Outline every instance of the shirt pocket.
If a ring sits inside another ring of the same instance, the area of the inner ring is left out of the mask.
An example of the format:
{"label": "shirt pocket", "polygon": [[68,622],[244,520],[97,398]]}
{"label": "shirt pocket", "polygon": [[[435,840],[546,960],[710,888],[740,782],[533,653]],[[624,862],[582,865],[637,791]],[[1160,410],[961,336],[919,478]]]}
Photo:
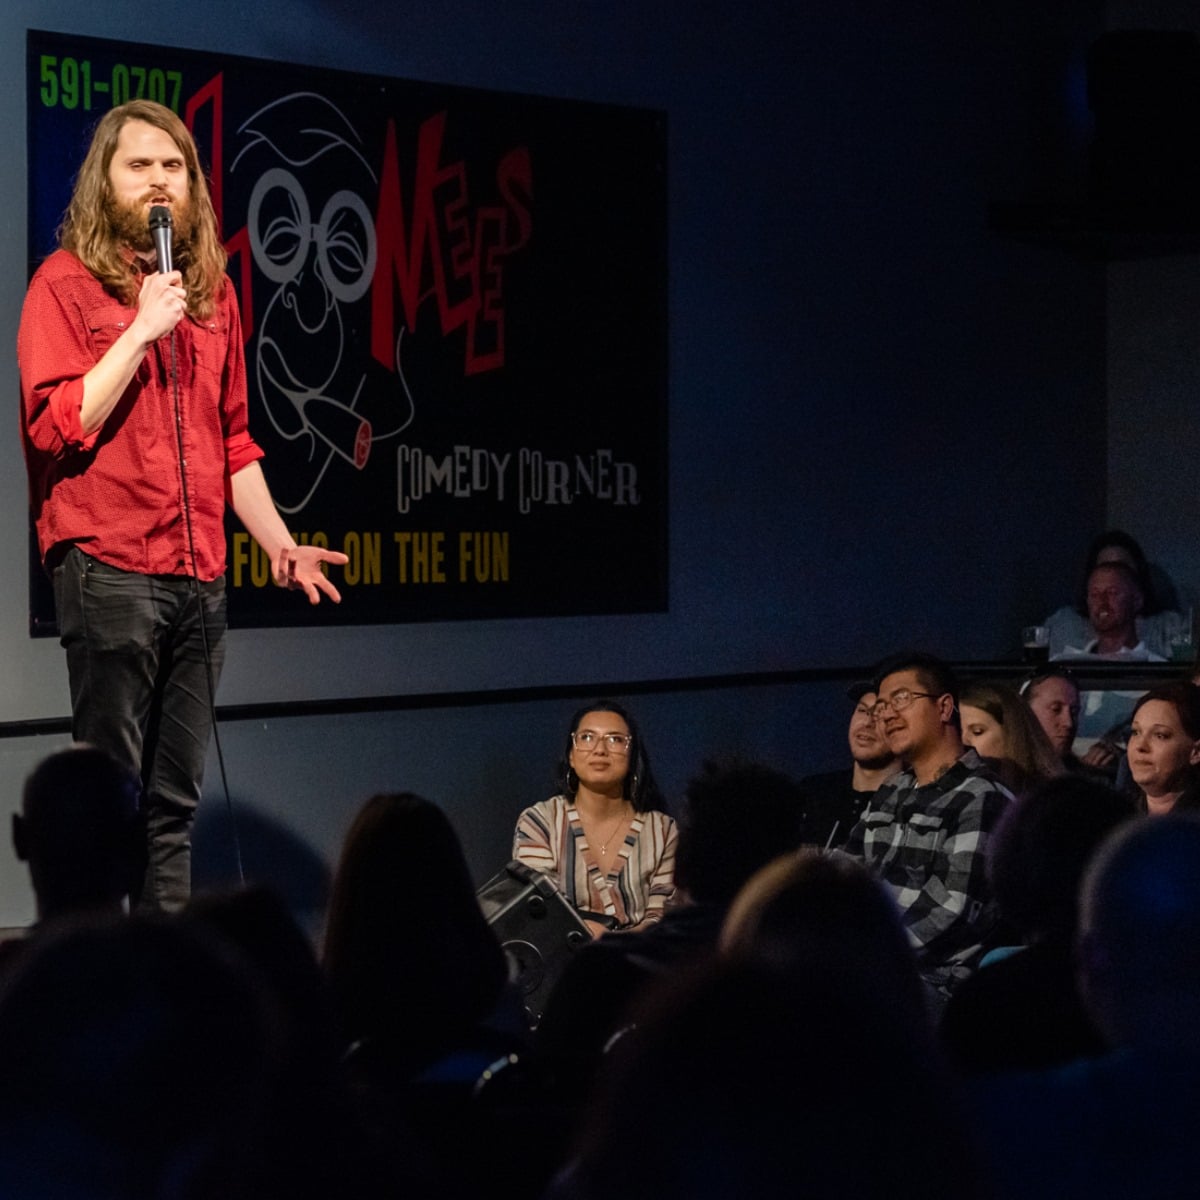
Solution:
{"label": "shirt pocket", "polygon": [[911,886],[920,888],[929,876],[931,868],[942,853],[948,830],[945,818],[937,814],[912,813],[905,822],[902,846],[902,862]]}
{"label": "shirt pocket", "polygon": [[114,303],[110,303],[92,308],[86,316],[91,344],[95,351],[97,360],[105,354],[128,328],[132,322],[134,313],[129,309]]}
{"label": "shirt pocket", "polygon": [[228,323],[215,318],[191,320],[191,330],[194,348],[194,359],[197,370],[208,380],[214,380],[219,383],[223,376],[227,359],[228,345]]}
{"label": "shirt pocket", "polygon": [[862,817],[864,828],[863,838],[864,850],[868,850],[873,846],[880,849],[895,845],[897,835],[897,825],[893,813],[884,811],[868,811]]}

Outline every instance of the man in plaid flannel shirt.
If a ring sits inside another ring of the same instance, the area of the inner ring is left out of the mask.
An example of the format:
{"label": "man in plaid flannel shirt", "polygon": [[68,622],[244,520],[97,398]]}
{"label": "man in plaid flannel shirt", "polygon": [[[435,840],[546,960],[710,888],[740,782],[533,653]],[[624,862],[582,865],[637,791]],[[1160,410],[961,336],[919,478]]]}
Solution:
{"label": "man in plaid flannel shirt", "polygon": [[972,748],[963,748],[957,701],[958,684],[948,666],[932,656],[915,654],[891,660],[881,671],[874,708],[875,718],[891,750],[903,760],[906,768],[879,788],[842,849],[863,861],[893,893],[925,981],[944,998],[975,966],[995,917],[985,873],[985,854],[990,834],[1012,797]]}

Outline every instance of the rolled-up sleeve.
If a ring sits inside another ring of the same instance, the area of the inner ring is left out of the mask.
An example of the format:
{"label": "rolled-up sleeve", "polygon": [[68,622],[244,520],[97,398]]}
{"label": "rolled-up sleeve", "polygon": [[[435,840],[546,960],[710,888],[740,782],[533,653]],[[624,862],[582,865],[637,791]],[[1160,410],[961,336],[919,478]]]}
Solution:
{"label": "rolled-up sleeve", "polygon": [[85,435],[81,423],[84,375],[99,361],[89,327],[67,289],[59,289],[39,275],[33,281],[25,299],[17,339],[17,353],[21,384],[24,426],[29,445],[38,452],[59,459],[70,452],[91,450],[101,431]]}
{"label": "rolled-up sleeve", "polygon": [[243,335],[239,310],[231,280],[225,278],[221,307],[221,319],[227,324],[226,357],[222,373],[221,401],[222,409],[222,426],[226,463],[227,498],[231,497],[229,480],[249,464],[262,458],[263,451],[251,436],[248,426],[248,397]]}

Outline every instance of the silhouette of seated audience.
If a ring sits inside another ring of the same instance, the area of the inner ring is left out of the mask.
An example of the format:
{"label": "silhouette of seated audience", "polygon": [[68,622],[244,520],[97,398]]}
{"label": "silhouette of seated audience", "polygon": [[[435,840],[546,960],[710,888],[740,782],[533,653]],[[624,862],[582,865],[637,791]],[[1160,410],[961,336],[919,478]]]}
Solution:
{"label": "silhouette of seated audience", "polygon": [[45,757],[25,780],[21,810],[12,817],[12,840],[17,857],[28,865],[39,922],[90,911],[118,913],[140,885],[144,864],[144,833],[139,813],[140,782],[105,752],[91,745],[75,744]]}
{"label": "silhouette of seated audience", "polygon": [[842,855],[828,855],[807,847],[767,864],[746,883],[730,907],[720,938],[721,955],[731,960],[753,962],[782,973],[802,977],[819,970],[828,980],[845,976],[853,982],[861,976],[864,963],[869,962],[872,985],[886,994],[914,1029],[932,1030],[927,994],[897,908],[889,893],[861,864]]}
{"label": "silhouette of seated audience", "polygon": [[1103,1055],[1044,1071],[1007,1073],[982,1078],[974,1086],[978,1129],[983,1137],[996,1200],[1125,1200],[1132,1196],[1174,1200],[1196,1195],[1195,1127],[1200,1105],[1200,816],[1184,813],[1126,823],[1107,839],[1088,869],[1082,889],[1077,953],[1083,1001],[1110,1049]]}
{"label": "silhouette of seated audience", "polygon": [[263,1133],[263,1154],[251,1164],[259,1173],[248,1172],[244,1181],[251,1195],[320,1200],[335,1196],[351,1200],[409,1194],[434,1195],[436,1180],[426,1172],[423,1150],[414,1132],[395,1125],[387,1131],[387,1139],[370,1137],[371,1127],[343,1068],[330,996],[314,948],[279,895],[267,887],[255,886],[194,895],[184,910],[182,921],[218,938],[242,957],[268,997],[278,1049],[277,1095]]}
{"label": "silhouette of seated audience", "polygon": [[16,963],[0,998],[0,1195],[31,1200],[153,1200],[166,1196],[200,1200],[251,1200],[244,1181],[262,1173],[253,1169],[272,1098],[277,1046],[265,998],[250,973],[216,941],[172,921],[108,916],[67,920],[43,931]]}
{"label": "silhouette of seated audience", "polygon": [[[36,887],[40,927],[0,980],[0,1195],[32,1200],[274,1200],[537,1196],[562,1164],[549,1200],[783,1195],[897,1200],[1194,1195],[1190,1141],[1200,1084],[1200,817],[1176,810],[1151,821],[1132,820],[1134,802],[1093,781],[1066,774],[1042,780],[1006,808],[985,852],[989,890],[1020,949],[985,965],[953,991],[936,1037],[931,1004],[898,900],[860,861],[804,846],[805,795],[790,777],[755,762],[709,762],[687,786],[674,867],[680,901],[636,933],[606,935],[580,949],[555,987],[532,1052],[504,953],[482,914],[459,841],[444,812],[411,792],[373,796],[351,822],[335,872],[321,962],[279,896],[260,887],[195,897],[180,917],[125,917],[125,901],[141,874],[136,782],[100,751],[77,746],[50,756],[31,774],[12,834]],[[1136,709],[1130,761],[1150,803],[1200,756],[1200,688],[1176,683],[1149,691]],[[909,699],[886,687],[884,711],[903,714],[946,693],[931,685]],[[1011,695],[994,721],[1003,733],[1034,717]],[[901,1164],[934,1138],[939,1169],[908,1172]],[[971,1083],[972,1106],[965,1108],[945,1053]],[[961,698],[964,729],[972,738],[972,695],[968,689]]]}
{"label": "silhouette of seated audience", "polygon": [[[1062,607],[1046,618],[1050,639],[1050,658],[1113,652],[1115,633],[1110,624],[1116,617],[1121,627],[1118,641],[1127,646],[1127,657],[1165,661],[1171,658],[1171,640],[1186,627],[1186,619],[1172,608],[1173,598],[1168,580],[1163,579],[1164,589],[1156,588],[1154,572],[1137,540],[1121,530],[1109,530],[1096,537],[1088,548],[1078,599],[1075,604]],[[1129,611],[1114,611],[1106,594],[1114,585],[1130,595],[1120,603],[1132,606]],[[1095,575],[1097,567],[1114,566],[1118,569]],[[1103,609],[1099,624],[1104,628],[1097,628],[1096,619]],[[1092,597],[1093,583],[1097,594]]]}
{"label": "silhouette of seated audience", "polygon": [[[816,1200],[982,1200],[979,1171],[956,1092],[924,1024],[886,991],[865,944],[859,963],[852,967],[853,947],[840,954],[840,971],[826,974],[819,956],[804,970],[777,971],[746,960],[711,963],[701,973],[663,981],[636,1012],[636,1026],[607,1059],[604,1073],[569,1163],[547,1194],[548,1200],[725,1200],[729,1197],[803,1197]],[[936,1146],[936,1161],[928,1170],[910,1168],[914,1146]]]}
{"label": "silhouette of seated audience", "polygon": [[1020,941],[1014,952],[992,957],[950,997],[939,1032],[952,1062],[965,1074],[1049,1066],[1103,1051],[1103,1042],[1083,1007],[1073,973],[1079,885],[1090,858],[1107,835],[1134,813],[1130,800],[1107,785],[1072,775],[1046,781],[1018,799],[1002,817],[989,852],[988,871],[1004,925]]}
{"label": "silhouette of seated audience", "polygon": [[528,1033],[519,998],[510,986],[507,959],[481,911],[459,840],[445,814],[435,804],[411,793],[374,795],[358,812],[346,836],[332,882],[323,958],[347,1068],[372,1108],[375,1123],[417,1132],[445,1195],[476,1194],[485,1183],[474,1175],[496,1160],[486,1151],[502,1122],[484,1122],[471,1102],[476,1083],[497,1063],[524,1050]]}

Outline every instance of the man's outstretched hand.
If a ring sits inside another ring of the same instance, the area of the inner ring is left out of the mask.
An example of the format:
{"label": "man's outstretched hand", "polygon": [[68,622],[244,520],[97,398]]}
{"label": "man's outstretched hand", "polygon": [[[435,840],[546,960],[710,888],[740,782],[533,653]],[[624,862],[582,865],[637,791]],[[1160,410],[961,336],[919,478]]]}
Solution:
{"label": "man's outstretched hand", "polygon": [[326,576],[322,568],[323,564],[344,565],[349,561],[346,554],[318,546],[307,545],[287,548],[281,551],[275,564],[274,579],[279,586],[303,590],[311,604],[319,604],[322,593],[335,603],[340,603],[341,597],[339,592]]}

